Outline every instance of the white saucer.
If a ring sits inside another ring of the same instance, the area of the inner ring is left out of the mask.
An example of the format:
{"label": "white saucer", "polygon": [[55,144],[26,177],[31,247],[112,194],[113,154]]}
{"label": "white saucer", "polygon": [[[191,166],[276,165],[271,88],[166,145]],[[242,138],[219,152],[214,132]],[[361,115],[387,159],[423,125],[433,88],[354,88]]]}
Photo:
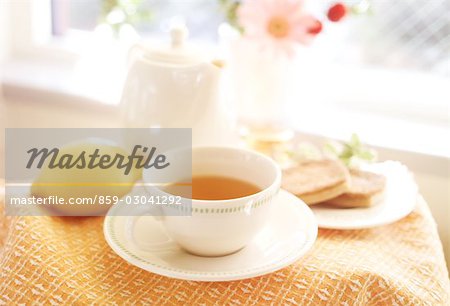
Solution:
{"label": "white saucer", "polygon": [[[314,216],[309,207],[296,197],[282,189],[274,200],[276,201],[272,217],[266,226],[249,245],[236,253],[221,257],[201,257],[190,254],[179,248],[175,243],[166,250],[159,252],[148,252],[140,250],[125,237],[125,222],[127,217],[120,216],[120,209],[124,206],[114,206],[105,218],[104,225],[104,234],[107,242],[116,253],[128,262],[145,270],[165,276],[179,279],[201,281],[227,281],[244,279],[267,274],[287,266],[299,259],[311,248],[317,236],[318,227]],[[159,222],[150,216],[142,216],[137,222],[135,236],[136,242],[158,242],[167,240],[167,237]]]}
{"label": "white saucer", "polygon": [[389,224],[399,220],[411,213],[416,204],[418,189],[416,184],[408,168],[399,162],[391,161],[369,165],[363,168],[365,170],[381,174],[386,177],[386,187],[383,201],[373,207],[363,208],[338,208],[331,206],[320,204],[311,206],[320,228],[341,229],[347,230],[369,228]]}

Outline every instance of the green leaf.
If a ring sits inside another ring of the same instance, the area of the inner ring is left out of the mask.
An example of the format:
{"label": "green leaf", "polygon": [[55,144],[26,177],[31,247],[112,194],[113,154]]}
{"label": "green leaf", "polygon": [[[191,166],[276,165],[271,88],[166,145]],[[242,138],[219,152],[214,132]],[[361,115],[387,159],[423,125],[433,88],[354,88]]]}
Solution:
{"label": "green leaf", "polygon": [[375,153],[373,151],[369,150],[361,152],[360,151],[359,157],[368,161],[371,161],[375,159]]}
{"label": "green leaf", "polygon": [[243,29],[239,24],[237,13],[238,9],[241,5],[241,1],[231,0],[219,0],[221,8],[223,11],[225,15],[227,21],[230,25],[234,27],[242,33]]}
{"label": "green leaf", "polygon": [[339,151],[336,145],[330,142],[329,142],[324,145],[324,151],[328,152],[337,156],[338,154],[339,156]]}
{"label": "green leaf", "polygon": [[361,161],[371,162],[376,159],[376,152],[372,149],[365,147],[362,143],[360,139],[357,134],[353,134],[350,139],[349,142],[341,144],[340,149],[338,145],[331,142],[325,143],[324,149],[341,160],[347,167],[354,167],[360,164]]}
{"label": "green leaf", "polygon": [[357,148],[361,146],[361,143],[359,138],[357,134],[353,133],[355,134],[352,134],[351,139],[349,143],[353,148]]}

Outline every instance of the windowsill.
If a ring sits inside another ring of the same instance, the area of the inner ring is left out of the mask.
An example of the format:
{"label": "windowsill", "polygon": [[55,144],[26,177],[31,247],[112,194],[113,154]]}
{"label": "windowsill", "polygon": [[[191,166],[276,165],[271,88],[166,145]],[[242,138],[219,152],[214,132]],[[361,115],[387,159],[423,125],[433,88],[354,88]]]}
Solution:
{"label": "windowsill", "polygon": [[10,99],[25,98],[39,101],[64,100],[76,100],[83,101],[87,103],[101,104],[113,106],[119,104],[122,86],[124,79],[120,76],[125,76],[123,65],[110,66],[110,60],[100,61],[95,57],[80,60],[73,64],[66,61],[51,62],[22,59],[18,60],[12,60],[0,65],[0,70],[2,73],[0,80],[5,97]]}
{"label": "windowsill", "polygon": [[[433,109],[429,110],[424,118],[407,117],[399,111],[388,114],[370,107],[364,111],[359,105],[353,105],[347,101],[355,100],[354,96],[345,99],[345,107],[327,103],[318,107],[312,107],[302,102],[298,103],[295,110],[290,112],[288,120],[295,129],[314,135],[341,140],[347,140],[351,134],[355,132],[367,143],[373,146],[446,158],[450,158],[450,143],[446,140],[450,138],[450,131],[448,123],[448,106],[446,113],[440,115],[436,120],[432,120]],[[39,63],[20,60],[10,62],[0,66],[3,73],[1,81],[5,98],[9,100],[19,100],[52,102],[57,103],[68,103],[87,106],[95,106],[102,105],[114,109],[119,103],[123,80],[113,75],[126,75],[117,68],[108,67],[103,71],[87,74],[86,71],[90,71],[89,62],[76,66],[51,63]],[[388,105],[390,101],[380,101],[380,105]],[[363,98],[364,92],[359,91],[359,99]],[[394,97],[399,94],[393,93]]]}
{"label": "windowsill", "polygon": [[366,112],[327,107],[326,110],[309,110],[296,112],[290,116],[289,122],[294,126],[296,130],[332,139],[344,141],[348,141],[354,132],[365,142],[373,146],[401,151],[417,153],[450,159],[450,144],[447,139],[450,139],[450,130],[448,126],[427,124],[412,121],[394,117]]}

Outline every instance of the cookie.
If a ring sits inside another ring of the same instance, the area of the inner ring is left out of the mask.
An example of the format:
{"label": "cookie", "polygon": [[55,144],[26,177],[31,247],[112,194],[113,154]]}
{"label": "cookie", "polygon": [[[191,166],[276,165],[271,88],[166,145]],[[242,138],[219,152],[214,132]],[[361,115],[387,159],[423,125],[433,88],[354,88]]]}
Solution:
{"label": "cookie", "polygon": [[350,182],[349,190],[343,194],[333,199],[326,201],[326,203],[337,207],[349,208],[362,207],[369,207],[377,204],[382,200],[387,178],[381,175],[365,171],[352,169],[350,172],[351,181]]}
{"label": "cookie", "polygon": [[317,160],[307,161],[288,169],[283,172],[282,187],[302,199],[306,204],[310,205],[326,201],[335,198],[344,193],[348,190],[349,178],[349,173],[346,167],[340,161],[336,160],[325,159],[323,160]]}

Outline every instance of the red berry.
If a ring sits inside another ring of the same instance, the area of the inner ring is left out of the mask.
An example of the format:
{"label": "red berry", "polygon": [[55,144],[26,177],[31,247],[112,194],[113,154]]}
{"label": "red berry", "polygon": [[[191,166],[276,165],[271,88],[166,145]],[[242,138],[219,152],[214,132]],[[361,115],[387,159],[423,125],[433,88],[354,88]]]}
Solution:
{"label": "red berry", "polygon": [[328,13],[327,15],[329,20],[333,22],[337,22],[343,18],[346,14],[347,13],[347,9],[345,5],[341,3],[337,3],[335,4],[329,8]]}
{"label": "red berry", "polygon": [[311,27],[308,29],[308,33],[315,35],[319,34],[322,30],[323,27],[321,22],[319,20],[315,20],[315,24]]}

